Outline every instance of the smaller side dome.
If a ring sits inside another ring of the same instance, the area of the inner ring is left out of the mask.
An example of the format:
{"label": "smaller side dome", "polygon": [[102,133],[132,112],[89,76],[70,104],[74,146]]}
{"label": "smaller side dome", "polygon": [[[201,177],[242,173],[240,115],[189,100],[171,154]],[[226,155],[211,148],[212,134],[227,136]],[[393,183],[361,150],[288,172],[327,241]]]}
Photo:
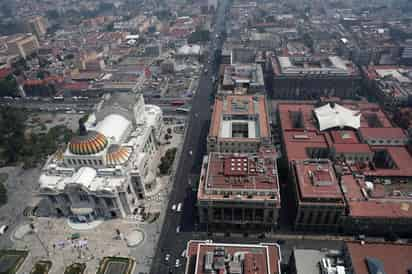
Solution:
{"label": "smaller side dome", "polygon": [[124,163],[128,160],[131,153],[132,149],[128,147],[124,147],[116,144],[109,146],[106,156],[106,162],[108,166],[113,166],[120,165]]}

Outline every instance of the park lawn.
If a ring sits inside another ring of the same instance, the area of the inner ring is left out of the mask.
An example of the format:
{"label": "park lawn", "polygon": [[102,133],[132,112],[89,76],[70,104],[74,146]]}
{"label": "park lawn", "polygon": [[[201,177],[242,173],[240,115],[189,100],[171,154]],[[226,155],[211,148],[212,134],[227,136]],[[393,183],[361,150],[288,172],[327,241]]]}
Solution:
{"label": "park lawn", "polygon": [[86,268],[86,264],[80,263],[74,263],[66,268],[64,274],[82,274],[84,273]]}
{"label": "park lawn", "polygon": [[96,274],[132,274],[133,269],[135,264],[135,262],[133,259],[124,257],[104,257],[100,264],[99,269]]}
{"label": "park lawn", "polygon": [[5,274],[13,274],[17,273],[17,272],[23,263],[28,254],[28,251],[22,250],[0,250],[0,273]]}
{"label": "park lawn", "polygon": [[50,269],[52,265],[52,262],[50,261],[38,261],[34,266],[31,272],[31,274],[48,274]]}

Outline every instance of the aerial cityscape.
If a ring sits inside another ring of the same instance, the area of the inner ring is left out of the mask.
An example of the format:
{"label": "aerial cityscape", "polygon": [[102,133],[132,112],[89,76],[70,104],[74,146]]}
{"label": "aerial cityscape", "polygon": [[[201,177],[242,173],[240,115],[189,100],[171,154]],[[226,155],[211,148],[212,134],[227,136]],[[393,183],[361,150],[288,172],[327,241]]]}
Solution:
{"label": "aerial cityscape", "polygon": [[412,274],[412,2],[408,0],[107,0],[0,0],[0,274]]}

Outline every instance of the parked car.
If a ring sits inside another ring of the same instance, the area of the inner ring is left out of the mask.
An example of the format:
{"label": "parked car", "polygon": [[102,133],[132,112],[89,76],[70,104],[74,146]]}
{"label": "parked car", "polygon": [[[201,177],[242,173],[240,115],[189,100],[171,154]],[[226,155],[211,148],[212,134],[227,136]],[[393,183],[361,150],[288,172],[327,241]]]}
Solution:
{"label": "parked car", "polygon": [[182,208],[182,203],[179,203],[177,207],[177,212],[181,212]]}
{"label": "parked car", "polygon": [[5,234],[9,227],[8,225],[2,225],[0,228],[0,235],[1,235]]}

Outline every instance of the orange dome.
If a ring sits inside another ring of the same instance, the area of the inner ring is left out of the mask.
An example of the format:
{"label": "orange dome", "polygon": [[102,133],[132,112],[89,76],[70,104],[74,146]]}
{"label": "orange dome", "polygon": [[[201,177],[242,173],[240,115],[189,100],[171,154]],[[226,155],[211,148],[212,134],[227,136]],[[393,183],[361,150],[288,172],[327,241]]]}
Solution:
{"label": "orange dome", "polygon": [[106,148],[108,142],[105,136],[99,132],[93,131],[88,131],[86,135],[81,135],[73,137],[69,144],[69,149],[71,153],[81,155],[89,155],[98,153]]}
{"label": "orange dome", "polygon": [[130,155],[132,149],[127,147],[123,147],[118,145],[111,145],[108,150],[106,157],[106,161],[107,165],[112,166],[120,165],[121,164],[125,163],[128,159]]}

